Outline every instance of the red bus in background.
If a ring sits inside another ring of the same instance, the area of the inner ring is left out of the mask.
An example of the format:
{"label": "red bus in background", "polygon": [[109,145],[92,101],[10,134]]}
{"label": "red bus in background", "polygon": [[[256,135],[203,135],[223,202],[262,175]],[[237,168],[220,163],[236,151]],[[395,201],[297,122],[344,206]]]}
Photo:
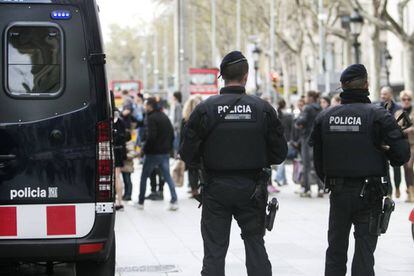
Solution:
{"label": "red bus in background", "polygon": [[137,80],[112,80],[110,84],[110,88],[114,93],[115,98],[121,98],[122,96],[122,91],[125,90],[130,91],[132,90],[138,92],[136,93],[141,93],[143,88],[143,85],[141,81]]}
{"label": "red bus in background", "polygon": [[190,68],[190,95],[196,94],[208,96],[211,95],[215,95],[219,93],[218,83],[218,79],[219,71],[217,68]]}

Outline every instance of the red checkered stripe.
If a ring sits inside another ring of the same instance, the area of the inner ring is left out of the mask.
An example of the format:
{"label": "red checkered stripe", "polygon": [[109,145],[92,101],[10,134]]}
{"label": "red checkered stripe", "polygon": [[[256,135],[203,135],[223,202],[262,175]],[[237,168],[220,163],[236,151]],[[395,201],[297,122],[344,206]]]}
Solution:
{"label": "red checkered stripe", "polygon": [[413,209],[410,214],[409,219],[413,224],[414,222],[414,209]]}
{"label": "red checkered stripe", "polygon": [[0,239],[42,239],[65,238],[76,238],[86,236],[91,230],[93,226],[95,218],[95,204],[90,203],[84,204],[33,205],[14,205],[0,206]]}

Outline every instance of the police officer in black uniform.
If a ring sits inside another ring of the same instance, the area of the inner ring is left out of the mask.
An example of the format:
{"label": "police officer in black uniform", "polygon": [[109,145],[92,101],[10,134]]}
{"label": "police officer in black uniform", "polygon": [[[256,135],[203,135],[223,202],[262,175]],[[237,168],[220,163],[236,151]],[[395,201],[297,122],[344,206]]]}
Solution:
{"label": "police officer in black uniform", "polygon": [[239,51],[234,51],[225,56],[220,67],[222,77],[225,82],[225,87],[220,91],[220,95],[210,97],[205,101],[198,105],[192,114],[184,131],[184,139],[180,152],[181,158],[187,163],[202,166],[204,170],[205,185],[202,192],[202,208],[201,230],[204,243],[204,257],[201,275],[206,276],[225,276],[225,258],[229,244],[230,229],[233,215],[241,229],[241,236],[245,243],[247,272],[249,276],[267,276],[272,275],[271,267],[264,244],[265,222],[265,212],[267,197],[266,183],[258,179],[263,169],[273,164],[279,164],[284,161],[287,153],[287,144],[283,134],[283,127],[278,119],[276,111],[270,104],[256,96],[247,95],[245,90],[248,74],[248,63],[245,57]]}
{"label": "police officer in black uniform", "polygon": [[352,276],[374,276],[374,253],[380,232],[378,227],[381,220],[382,200],[386,193],[387,159],[394,166],[399,166],[407,162],[410,157],[410,150],[408,142],[392,115],[385,108],[370,103],[368,87],[367,72],[364,66],[360,64],[355,64],[348,67],[341,75],[341,83],[343,91],[340,95],[342,104],[322,112],[316,119],[312,135],[312,143],[314,147],[314,163],[319,177],[325,181],[325,186],[331,190],[328,239],[329,245],[326,254],[325,276],[345,276],[346,270],[347,254],[351,225],[354,224],[355,250],[352,265]]}

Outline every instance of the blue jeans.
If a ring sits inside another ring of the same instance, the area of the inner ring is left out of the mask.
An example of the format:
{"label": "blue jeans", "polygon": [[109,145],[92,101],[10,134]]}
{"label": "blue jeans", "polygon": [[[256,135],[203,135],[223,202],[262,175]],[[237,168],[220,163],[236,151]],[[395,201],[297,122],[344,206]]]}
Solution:
{"label": "blue jeans", "polygon": [[277,167],[275,179],[280,185],[283,185],[287,183],[286,177],[285,162],[284,162],[277,166]]}
{"label": "blue jeans", "polygon": [[142,171],[140,185],[139,204],[144,204],[147,182],[147,180],[156,166],[159,166],[169,187],[171,195],[171,203],[177,202],[177,197],[175,189],[175,184],[170,174],[169,158],[169,154],[156,154],[152,155],[145,155]]}

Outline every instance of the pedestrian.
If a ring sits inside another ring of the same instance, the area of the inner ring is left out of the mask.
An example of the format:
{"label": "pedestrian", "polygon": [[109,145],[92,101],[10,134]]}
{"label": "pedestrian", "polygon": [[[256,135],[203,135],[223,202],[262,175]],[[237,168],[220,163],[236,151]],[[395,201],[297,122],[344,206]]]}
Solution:
{"label": "pedestrian", "polygon": [[327,96],[322,96],[324,97],[321,97],[320,101],[320,105],[322,109],[323,110],[324,110],[330,107],[331,103],[331,99]]}
{"label": "pedestrian", "polygon": [[[275,194],[280,192],[280,190],[273,185],[272,176],[272,174],[267,184],[267,188],[268,194]],[[267,102],[271,105],[272,105],[272,101],[270,97],[267,95],[262,94],[260,98]],[[277,166],[273,166],[271,172],[273,175],[273,169]],[[276,184],[277,185],[278,185],[277,181]],[[280,120],[280,117],[279,118]]]}
{"label": "pedestrian", "polygon": [[324,194],[322,181],[318,178],[314,172],[313,163],[313,153],[312,148],[309,144],[310,135],[312,130],[315,119],[318,114],[321,110],[321,108],[318,102],[319,93],[315,91],[308,91],[306,95],[305,100],[306,105],[296,121],[297,128],[298,127],[304,131],[301,134],[301,154],[303,169],[303,179],[304,191],[299,195],[302,197],[311,197],[311,180],[313,180],[317,183],[318,187],[318,197],[323,197]]}
{"label": "pedestrian", "polygon": [[123,182],[124,184],[124,191],[123,200],[126,201],[131,201],[132,189],[133,185],[132,184],[131,175],[134,171],[134,160],[138,155],[135,150],[135,145],[134,141],[130,140],[126,143],[126,158],[123,163],[123,167],[121,169]]}
{"label": "pedestrian", "polygon": [[121,180],[121,169],[124,165],[124,163],[127,157],[126,150],[127,131],[121,114],[119,110],[115,110],[114,115],[114,123],[113,127],[114,131],[113,140],[114,151],[115,167],[115,181],[116,195],[116,199],[115,210],[121,210],[124,208],[122,200],[123,188]]}
{"label": "pedestrian", "polygon": [[140,93],[139,93],[136,98],[135,104],[136,108],[135,108],[137,115],[141,115],[141,119],[140,121],[138,117],[137,120],[137,128],[136,145],[137,147],[141,147],[142,146],[141,142],[143,141],[144,131],[145,133],[144,122],[145,118],[144,101],[143,95]]}
{"label": "pedestrian", "polygon": [[304,130],[298,127],[296,123],[299,118],[299,115],[303,112],[305,105],[305,101],[303,96],[297,100],[296,104],[296,108],[293,113],[294,117],[294,124],[292,130],[292,136],[290,144],[293,149],[299,154],[293,160],[293,167],[292,180],[295,184],[299,184],[301,187],[297,190],[295,190],[295,194],[302,194],[305,190],[304,186],[303,177],[303,169],[302,162],[300,154],[301,150],[301,139],[303,135]]}
{"label": "pedestrian", "polygon": [[182,103],[182,93],[179,91],[177,91],[173,93],[173,99],[171,111],[171,119],[174,129],[174,133],[175,137],[174,142],[174,154],[175,156],[178,151],[180,143],[180,133],[182,121],[182,114],[183,110]]}
{"label": "pedestrian", "polygon": [[[394,101],[394,93],[392,88],[388,86],[384,86],[381,90],[380,92],[380,96],[381,100],[380,105],[385,108],[389,111],[391,115],[395,117],[396,112],[402,109],[401,106]],[[401,172],[401,169],[398,165],[398,167],[393,167],[394,184],[396,196],[398,199],[400,196]],[[389,194],[392,195],[392,187],[390,184],[389,189]]]}
{"label": "pedestrian", "polygon": [[[198,104],[202,103],[202,99],[200,95],[192,95],[186,102],[184,105],[182,117],[181,135],[182,134],[185,127],[189,120],[191,114],[194,110]],[[188,180],[191,190],[191,194],[193,198],[198,196],[199,194],[199,188],[200,180],[199,169],[197,166],[193,166],[190,163],[185,165],[188,170]]]}
{"label": "pedestrian", "polygon": [[122,103],[121,112],[122,118],[126,128],[127,132],[131,133],[132,123],[133,119],[132,115],[134,110],[134,102],[128,90],[123,90],[122,93]]}
{"label": "pedestrian", "polygon": [[151,97],[146,100],[146,101],[144,106],[147,114],[146,122],[147,136],[143,148],[143,153],[145,154],[142,171],[140,185],[140,189],[138,205],[138,209],[143,209],[145,197],[147,180],[157,165],[161,170],[170,190],[171,195],[170,206],[170,210],[177,210],[178,206],[177,197],[175,189],[175,184],[171,177],[169,169],[169,163],[170,153],[172,149],[174,137],[173,127],[168,117],[162,112],[160,107],[155,98]]}
{"label": "pedestrian", "polygon": [[[407,198],[406,202],[413,203],[414,201],[414,176],[413,172],[414,156],[414,127],[411,126],[403,131],[407,135],[410,146],[410,150],[411,156],[409,161],[403,165],[404,169],[405,180],[407,187]],[[412,101],[413,95],[412,91],[406,90],[400,92],[400,97],[402,104],[402,110],[398,110],[395,114],[395,118],[399,117],[403,111],[407,113],[412,121],[414,121],[414,111],[412,105]],[[400,196],[400,191],[399,186],[396,186],[396,197],[399,198]]]}
{"label": "pedestrian", "polygon": [[[291,139],[292,139],[293,121],[293,116],[287,112],[285,110],[286,106],[286,102],[282,99],[278,102],[278,106],[277,110],[279,119],[283,127],[285,139],[290,143]],[[284,162],[277,166],[275,180],[278,185],[278,186],[282,186],[287,185],[285,162],[284,160]],[[295,150],[292,146],[288,146],[288,158],[289,156],[290,152],[292,156],[292,151],[296,151]],[[290,155],[290,160],[294,159]]]}
{"label": "pedestrian", "polygon": [[225,258],[228,248],[232,216],[236,219],[241,230],[241,236],[244,241],[246,253],[246,264],[248,276],[267,276],[272,275],[271,265],[264,244],[266,202],[267,198],[266,184],[269,180],[270,175],[264,177],[263,168],[268,168],[274,164],[279,164],[284,161],[287,153],[287,145],[283,133],[283,128],[273,107],[265,101],[255,96],[247,95],[245,89],[248,76],[248,61],[239,51],[234,51],[225,56],[220,66],[220,72],[226,86],[220,90],[220,95],[213,96],[198,105],[192,113],[184,131],[184,139],[180,152],[181,157],[186,163],[203,168],[204,186],[202,190],[202,205],[201,231],[204,244],[204,256],[201,276],[225,276]]}
{"label": "pedestrian", "polygon": [[394,93],[392,88],[388,86],[385,86],[381,89],[380,94],[381,101],[380,105],[385,108],[394,116],[397,111],[402,109],[401,105],[397,104],[394,100]]}
{"label": "pedestrian", "polygon": [[354,225],[355,249],[352,265],[352,276],[374,276],[374,254],[379,234],[378,223],[382,210],[382,199],[387,193],[385,185],[387,174],[387,158],[394,165],[400,166],[409,160],[410,155],[408,142],[392,115],[380,106],[372,104],[369,98],[367,69],[361,64],[354,64],[344,70],[340,79],[343,91],[340,95],[342,104],[326,110],[317,117],[312,135],[312,141],[314,148],[314,159],[315,167],[320,178],[325,180],[325,186],[331,190],[328,239],[329,245],[326,253],[325,276],[342,276],[346,275],[349,234],[352,225]]}
{"label": "pedestrian", "polygon": [[341,104],[341,99],[339,95],[340,94],[336,94],[332,97],[331,102],[331,107],[337,106]]}
{"label": "pedestrian", "polygon": [[151,171],[150,180],[151,193],[147,196],[144,198],[147,199],[156,201],[160,201],[164,200],[163,189],[164,189],[165,181],[162,171],[159,166],[156,166],[152,172]]}
{"label": "pedestrian", "polygon": [[[160,201],[164,200],[163,191],[165,180],[163,176],[162,171],[159,166],[155,166],[149,177],[150,181],[151,193],[144,198],[147,199],[156,201]],[[141,157],[144,158],[144,154],[142,149],[148,136],[148,130],[147,128],[148,124],[147,122],[148,114],[146,114],[144,109],[144,119],[142,123],[137,125],[141,130],[140,147],[141,145]],[[161,112],[163,112],[163,108],[162,101],[160,97],[155,97],[156,103],[156,109]]]}

